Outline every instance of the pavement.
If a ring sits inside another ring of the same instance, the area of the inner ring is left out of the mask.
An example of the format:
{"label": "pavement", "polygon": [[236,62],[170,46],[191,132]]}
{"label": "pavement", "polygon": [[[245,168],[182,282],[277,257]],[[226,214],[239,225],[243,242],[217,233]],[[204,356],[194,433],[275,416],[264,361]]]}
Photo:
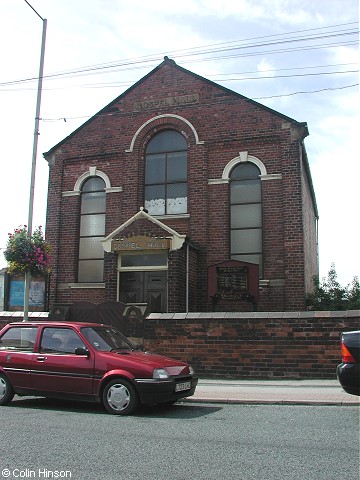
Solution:
{"label": "pavement", "polygon": [[223,403],[234,404],[268,404],[299,405],[339,405],[343,406],[360,405],[360,397],[348,394],[343,390],[337,380],[240,380],[207,379],[200,378],[194,395],[183,400],[189,402]]}

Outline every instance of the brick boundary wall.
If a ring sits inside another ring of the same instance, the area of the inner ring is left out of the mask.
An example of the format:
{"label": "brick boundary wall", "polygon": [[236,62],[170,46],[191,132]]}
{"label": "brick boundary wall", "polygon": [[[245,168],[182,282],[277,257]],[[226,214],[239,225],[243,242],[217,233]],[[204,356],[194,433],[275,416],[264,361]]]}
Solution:
{"label": "brick boundary wall", "polygon": [[[143,338],[144,349],[190,362],[200,376],[207,378],[217,378],[240,379],[253,378],[273,379],[277,378],[296,379],[335,379],[336,365],[341,362],[340,339],[340,332],[360,329],[360,310],[334,312],[236,312],[151,314],[131,329],[131,337]],[[20,312],[0,312],[0,328],[10,321],[20,321],[24,318]],[[29,320],[47,320],[47,312],[29,312]]]}
{"label": "brick boundary wall", "polygon": [[271,379],[278,378],[297,379],[336,379],[335,366],[341,362],[340,341],[340,332],[360,329],[360,310],[336,312],[295,312],[223,313],[151,314],[144,321],[144,349],[187,361],[191,364],[199,375],[208,378],[227,378],[232,379],[258,378]]}

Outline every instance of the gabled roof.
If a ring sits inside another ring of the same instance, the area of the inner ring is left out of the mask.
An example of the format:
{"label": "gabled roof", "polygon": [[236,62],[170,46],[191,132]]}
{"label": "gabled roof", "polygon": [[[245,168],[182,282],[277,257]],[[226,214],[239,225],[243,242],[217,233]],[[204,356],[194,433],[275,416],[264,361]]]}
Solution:
{"label": "gabled roof", "polygon": [[102,242],[104,250],[108,252],[112,252],[112,241],[124,231],[128,227],[136,221],[144,219],[149,221],[158,226],[167,233],[168,237],[170,236],[171,240],[171,245],[170,250],[176,250],[181,248],[187,236],[180,234],[154,217],[147,213],[147,212],[142,206],[139,211],[134,215],[108,235]]}
{"label": "gabled roof", "polygon": [[45,158],[64,143],[70,138],[83,128],[95,118],[105,113],[107,109],[111,108],[113,104],[117,103],[122,98],[137,87],[165,65],[169,65],[178,70],[193,76],[210,85],[214,86],[223,91],[253,104],[262,109],[267,111],[276,116],[281,118],[290,123],[293,123],[302,126],[306,129],[306,135],[308,135],[307,126],[306,122],[299,122],[291,118],[240,94],[190,71],[176,64],[175,61],[165,56],[163,61],[156,67],[143,77],[126,90],[88,120],[66,137],[48,151],[43,154]]}

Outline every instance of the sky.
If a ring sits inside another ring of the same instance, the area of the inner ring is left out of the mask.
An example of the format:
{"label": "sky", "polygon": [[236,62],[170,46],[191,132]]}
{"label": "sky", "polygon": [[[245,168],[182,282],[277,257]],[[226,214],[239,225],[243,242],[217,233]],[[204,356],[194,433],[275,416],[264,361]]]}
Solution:
{"label": "sky", "polygon": [[[34,194],[33,227],[42,226],[45,230],[48,175],[48,166],[42,155],[158,65],[166,55],[185,68],[301,122],[307,122],[310,134],[305,140],[319,213],[319,276],[324,279],[334,262],[340,284],[345,286],[360,274],[359,180],[360,176],[359,145],[359,51],[358,40],[359,0],[183,0],[179,2],[168,0],[27,0],[0,0],[0,153],[1,157],[0,222],[0,248],[5,249],[9,232],[28,223],[29,202],[37,93],[43,21],[47,20],[44,64]],[[0,249],[0,268],[7,266]]]}

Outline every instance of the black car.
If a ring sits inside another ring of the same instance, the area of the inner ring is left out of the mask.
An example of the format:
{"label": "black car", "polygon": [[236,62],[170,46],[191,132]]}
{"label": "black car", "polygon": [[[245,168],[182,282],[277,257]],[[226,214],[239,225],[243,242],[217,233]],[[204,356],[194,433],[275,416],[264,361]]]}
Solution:
{"label": "black car", "polygon": [[337,366],[337,377],[342,387],[347,393],[355,395],[360,395],[360,330],[358,331],[343,332],[341,335],[341,345],[342,363]]}

